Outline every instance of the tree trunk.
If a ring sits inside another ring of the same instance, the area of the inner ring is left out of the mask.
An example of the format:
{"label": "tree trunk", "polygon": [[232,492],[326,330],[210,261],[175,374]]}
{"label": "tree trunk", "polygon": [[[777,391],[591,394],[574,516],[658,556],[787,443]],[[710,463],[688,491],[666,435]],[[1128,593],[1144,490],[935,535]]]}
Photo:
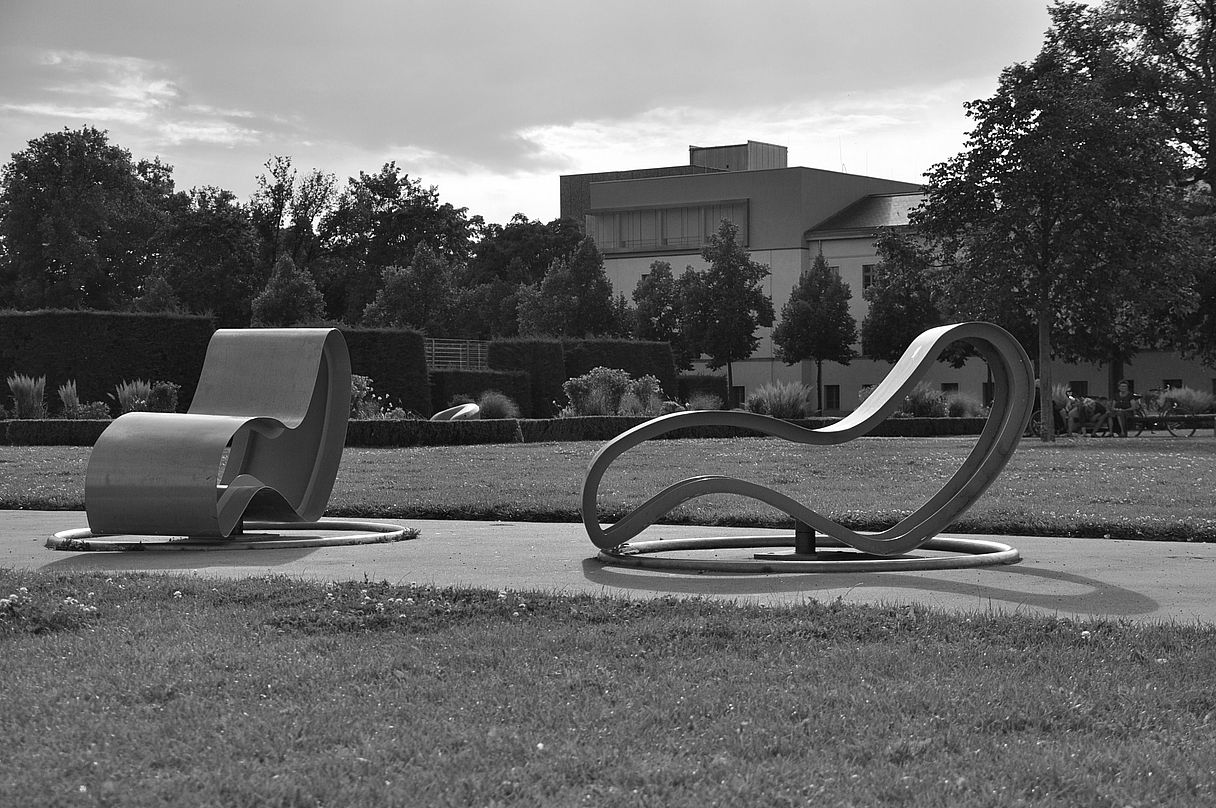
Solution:
{"label": "tree trunk", "polygon": [[823,416],[822,388],[821,382],[822,370],[822,360],[816,358],[816,393],[817,415]]}
{"label": "tree trunk", "polygon": [[735,409],[741,402],[734,401],[734,392],[733,379],[732,362],[728,359],[726,363],[727,375],[727,400],[729,409]]}
{"label": "tree trunk", "polygon": [[1118,389],[1118,383],[1122,380],[1124,371],[1124,364],[1122,352],[1116,349],[1113,353],[1108,368],[1108,396],[1114,396]]}
{"label": "tree trunk", "polygon": [[1054,408],[1052,392],[1051,345],[1051,309],[1044,293],[1040,298],[1037,311],[1039,372],[1040,388],[1041,440],[1047,442],[1055,442],[1054,419]]}

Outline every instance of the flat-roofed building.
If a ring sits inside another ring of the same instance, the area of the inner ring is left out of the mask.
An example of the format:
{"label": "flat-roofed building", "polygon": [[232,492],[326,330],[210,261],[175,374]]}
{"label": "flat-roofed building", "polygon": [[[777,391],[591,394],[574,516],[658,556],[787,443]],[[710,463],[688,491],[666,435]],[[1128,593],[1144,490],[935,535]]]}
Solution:
{"label": "flat-roofed building", "polygon": [[[852,290],[851,313],[860,328],[868,307],[861,293],[873,281],[878,263],[874,240],[886,228],[909,228],[909,216],[924,198],[919,184],[812,168],[788,166],[786,147],[753,141],[742,144],[710,147],[689,146],[689,165],[561,176],[561,215],[578,220],[600,249],[613,290],[629,298],[654,261],[667,261],[677,276],[687,267],[706,269],[699,251],[725,218],[739,227],[739,240],[754,260],[770,267],[766,288],[778,317],[800,275],[820,253]],[[887,375],[889,363],[861,358],[846,366],[825,362],[823,376],[825,411],[851,411],[863,393]],[[768,328],[762,328],[760,346],[750,359],[733,363],[737,398],[765,383],[791,380],[814,386],[816,369],[811,361],[790,367],[775,358]],[[1145,390],[1177,379],[1194,388],[1216,391],[1216,371],[1160,351],[1142,354],[1126,369],[1129,377],[1144,369],[1135,387]],[[986,404],[990,396],[986,366],[977,359],[958,370],[942,363],[926,381],[942,390],[963,392]],[[1053,377],[1087,389],[1091,395],[1106,395],[1106,370],[1098,365],[1053,365]],[[1025,346],[1033,357],[1036,347]]]}

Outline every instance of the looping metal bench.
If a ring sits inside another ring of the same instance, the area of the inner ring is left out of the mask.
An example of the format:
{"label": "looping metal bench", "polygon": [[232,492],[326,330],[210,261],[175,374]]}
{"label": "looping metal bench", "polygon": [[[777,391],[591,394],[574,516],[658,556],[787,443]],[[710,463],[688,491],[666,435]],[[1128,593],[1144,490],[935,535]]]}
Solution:
{"label": "looping metal bench", "polygon": [[[581,514],[587,534],[607,561],[632,554],[628,542],[686,500],[710,494],[739,494],[771,505],[793,518],[797,524],[796,555],[812,556],[816,531],[865,554],[887,557],[904,554],[928,543],[972,505],[996,478],[1015,449],[1027,425],[1033,406],[1033,367],[1023,348],[1008,332],[990,323],[973,322],[941,326],[922,333],[911,345],[884,380],[855,411],[834,424],[812,430],[767,416],[741,411],[692,411],[661,416],[627,431],[605,444],[591,461],[582,489]],[[643,442],[678,429],[715,425],[738,427],[801,444],[820,445],[842,444],[865,435],[893,413],[932,367],[942,350],[955,341],[965,341],[986,361],[992,373],[994,401],[983,430],[963,464],[932,497],[889,529],[867,535],[847,528],[785,494],[746,480],[714,474],[695,476],[670,485],[608,527],[598,521],[598,491],[605,472],[620,455]],[[689,540],[703,543],[699,549],[730,544],[720,540]],[[1017,560],[1016,550],[1011,551],[1002,558]],[[671,549],[692,549],[695,544],[677,547],[669,542]],[[650,552],[633,545],[633,553]]]}
{"label": "looping metal bench", "polygon": [[315,522],[323,513],[333,486],[344,446],[350,404],[351,370],[346,342],[337,329],[246,329],[217,331],[211,338],[195,395],[187,414],[135,412],[120,416],[103,432],[93,449],[85,476],[85,505],[91,534],[135,534],[227,538],[247,519],[270,522]]}

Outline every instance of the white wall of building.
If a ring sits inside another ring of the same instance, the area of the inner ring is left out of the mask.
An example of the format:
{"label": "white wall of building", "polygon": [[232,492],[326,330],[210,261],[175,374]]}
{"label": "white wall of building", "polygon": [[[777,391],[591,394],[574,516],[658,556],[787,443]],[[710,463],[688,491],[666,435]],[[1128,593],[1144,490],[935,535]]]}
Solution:
{"label": "white wall of building", "polygon": [[[773,302],[777,319],[802,271],[810,267],[817,250],[821,249],[829,266],[838,267],[840,276],[851,289],[850,312],[857,322],[859,331],[868,307],[862,296],[863,266],[877,263],[872,237],[859,237],[812,242],[807,249],[765,249],[751,251],[752,260],[768,265],[771,273],[765,280],[765,290]],[[1216,392],[1216,370],[1166,352],[1144,352],[1125,365],[1123,376],[1132,380],[1137,393],[1175,382],[1201,390]],[[734,385],[744,387],[744,395],[765,384],[799,382],[813,388],[815,384],[815,365],[809,361],[791,367],[775,358],[769,328],[762,328],[760,344],[752,358],[733,364]],[[698,252],[655,255],[605,256],[605,269],[615,293],[622,293],[631,302],[634,289],[656,259],[668,262],[677,278],[689,266],[701,272],[708,266]],[[840,412],[854,410],[864,387],[877,385],[891,369],[891,364],[860,358],[846,366],[831,362],[824,363],[822,385],[839,385]],[[975,358],[959,369],[940,362],[924,380],[938,389],[945,385],[957,385],[958,392],[983,402],[983,390],[988,377],[984,361]],[[1055,362],[1052,378],[1065,385],[1084,382],[1090,396],[1109,395],[1106,367],[1098,365]],[[703,363],[697,363],[696,371],[707,372]],[[1035,346],[1025,346],[1033,359]]]}

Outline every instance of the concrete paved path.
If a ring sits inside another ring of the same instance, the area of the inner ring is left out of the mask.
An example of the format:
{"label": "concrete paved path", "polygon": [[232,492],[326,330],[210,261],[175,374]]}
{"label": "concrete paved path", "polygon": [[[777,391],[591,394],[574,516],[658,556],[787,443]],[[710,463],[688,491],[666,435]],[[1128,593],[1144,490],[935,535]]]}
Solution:
{"label": "concrete paved path", "polygon": [[[0,511],[0,567],[48,572],[93,570],[169,573],[236,578],[279,574],[300,579],[374,581],[628,597],[701,597],[776,604],[840,600],[847,603],[914,603],[957,612],[1043,613],[1064,616],[1216,624],[1216,545],[1027,537],[991,537],[1020,549],[1023,561],[1015,565],[934,572],[757,574],[677,573],[609,566],[598,561],[581,525],[384,519],[421,530],[420,538],[406,542],[300,549],[116,552],[70,552],[45,549],[45,540],[58,531],[87,527],[83,512]],[[789,536],[789,532],[697,527],[653,527],[638,539],[755,535]]]}

